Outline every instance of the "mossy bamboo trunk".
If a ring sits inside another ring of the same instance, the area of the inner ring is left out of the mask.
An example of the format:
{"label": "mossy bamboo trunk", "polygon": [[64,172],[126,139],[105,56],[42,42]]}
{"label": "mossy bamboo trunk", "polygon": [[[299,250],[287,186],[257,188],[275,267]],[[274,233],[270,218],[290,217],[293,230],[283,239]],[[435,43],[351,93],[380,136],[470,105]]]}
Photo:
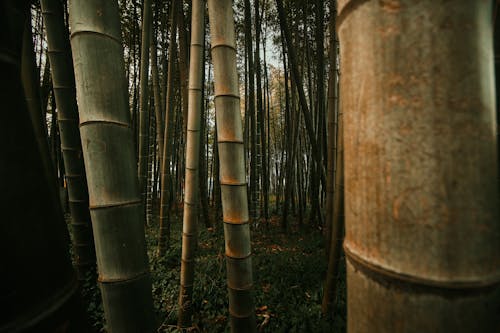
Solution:
{"label": "mossy bamboo trunk", "polygon": [[203,57],[205,24],[205,0],[193,0],[192,4],[190,60],[189,77],[189,88],[187,132],[185,174],[185,187],[183,225],[180,286],[178,323],[180,327],[185,327],[190,325],[191,318],[192,298],[194,279],[194,260],[197,243],[197,233],[199,198],[199,181],[201,113],[202,103],[204,61]]}
{"label": "mossy bamboo trunk", "polygon": [[42,154],[47,152],[40,151],[21,80],[21,61],[23,34],[29,15],[30,6],[28,1],[1,1],[0,6],[0,29],[4,33],[0,53],[0,96],[3,119],[0,123],[0,152],[4,157],[0,163],[1,188],[4,194],[2,202],[2,221],[0,225],[2,260],[2,282],[0,288],[2,311],[0,318],[0,332],[59,332],[64,330],[74,332],[88,332],[89,328],[83,316],[84,311],[79,302],[78,282],[69,257],[69,239],[65,223],[55,191],[54,177],[47,177]]}
{"label": "mossy bamboo trunk", "polygon": [[250,237],[246,181],[242,124],[240,110],[240,102],[236,64],[235,34],[232,1],[228,0],[208,0],[211,41],[211,49],[214,68],[214,81],[218,151],[220,162],[220,180],[224,226],[227,276],[229,295],[229,308],[232,332],[256,332],[253,301],[251,291],[253,286]]}
{"label": "mossy bamboo trunk", "polygon": [[80,115],[80,128],[89,192],[90,208],[94,234],[101,290],[107,327],[110,332],[151,332],[155,328],[150,280],[144,233],[144,213],[138,185],[134,143],[128,107],[127,89],[125,78],[118,5],[116,1],[84,0],[71,0],[70,8],[71,43],[75,73],[77,97]]}
{"label": "mossy bamboo trunk", "polygon": [[54,92],[58,115],[57,119],[59,126],[62,153],[64,161],[66,182],[67,182],[69,205],[71,216],[71,228],[73,239],[73,251],[79,279],[83,280],[87,273],[94,269],[96,264],[95,253],[90,214],[88,207],[89,202],[79,127],[79,121],[73,65],[68,31],[64,21],[64,10],[61,0],[41,0],[42,12],[47,33],[48,54],[49,58]]}
{"label": "mossy bamboo trunk", "polygon": [[494,332],[500,327],[498,312],[500,305],[500,225],[498,218],[497,156],[492,23],[492,14],[490,1],[369,1],[364,2],[341,0],[337,21],[340,43],[342,76],[340,85],[341,109],[344,113],[346,238],[344,246],[347,260],[348,310],[348,332]]}

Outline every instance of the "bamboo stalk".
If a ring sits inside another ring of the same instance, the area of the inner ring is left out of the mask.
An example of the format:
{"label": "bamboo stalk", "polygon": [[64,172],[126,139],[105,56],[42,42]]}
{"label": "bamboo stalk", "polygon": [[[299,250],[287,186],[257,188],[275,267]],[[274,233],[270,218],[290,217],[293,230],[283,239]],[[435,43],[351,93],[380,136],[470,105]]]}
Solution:
{"label": "bamboo stalk", "polygon": [[208,3],[211,32],[211,50],[214,68],[215,108],[216,106],[218,152],[220,161],[220,182],[224,225],[227,278],[229,294],[229,311],[231,319],[231,332],[256,332],[253,301],[251,291],[253,286],[250,237],[247,194],[247,187],[245,173],[243,137],[236,63],[235,35],[232,1],[228,0],[209,0]]}
{"label": "bamboo stalk", "polygon": [[[69,239],[59,202],[54,190],[55,186],[54,177],[47,177],[46,168],[43,161],[47,152],[40,149],[32,122],[21,79],[23,31],[31,37],[31,30],[25,31],[29,17],[29,1],[1,1],[0,6],[0,28],[9,38],[4,38],[0,52],[0,95],[3,119],[0,123],[0,151],[3,156],[0,169],[1,188],[4,194],[2,202],[2,220],[0,227],[2,258],[2,312],[0,327],[0,332],[53,332],[65,330],[73,332],[88,332],[89,328],[84,318],[84,312],[79,303],[78,282],[68,254]],[[31,41],[24,47],[33,47]]]}
{"label": "bamboo stalk", "polygon": [[70,15],[71,37],[78,103],[80,114],[80,129],[89,190],[89,201],[94,233],[99,275],[99,279],[107,325],[110,332],[152,332],[155,325],[154,321],[150,279],[144,232],[144,213],[138,185],[133,132],[130,123],[124,68],[118,5],[116,1],[83,0],[71,0],[69,9]]}
{"label": "bamboo stalk", "polygon": [[340,108],[344,114],[345,200],[346,236],[344,247],[347,260],[348,332],[494,332],[499,326],[498,309],[500,305],[500,233],[497,178],[498,172],[495,107],[491,1],[454,1],[452,6],[443,1],[353,1],[341,0],[337,20],[341,55]]}
{"label": "bamboo stalk", "polygon": [[[138,170],[139,186],[141,193],[143,207],[146,207],[147,193],[148,156],[149,126],[149,112],[148,103],[149,99],[148,95],[149,91],[148,83],[149,79],[149,57],[152,15],[151,4],[151,0],[143,0],[142,24],[141,41],[140,75],[139,106],[139,151]],[[145,223],[149,225],[150,222],[146,213],[146,218]]]}
{"label": "bamboo stalk", "polygon": [[79,121],[73,65],[68,31],[64,21],[64,10],[62,4],[59,0],[41,0],[42,12],[47,33],[48,52],[53,84],[53,89],[57,106],[59,128],[60,132],[61,146],[65,169],[71,218],[71,227],[73,239],[73,248],[78,275],[80,280],[84,278],[86,273],[95,268],[96,263],[90,213],[88,207],[88,192],[81,143],[80,132],[78,127]]}
{"label": "bamboo stalk", "polygon": [[191,41],[190,52],[191,56],[189,72],[189,88],[188,110],[185,174],[185,187],[183,224],[181,270],[179,300],[178,326],[185,327],[190,325],[192,308],[192,295],[194,280],[194,260],[197,243],[197,232],[199,197],[199,184],[200,136],[203,81],[202,81],[204,66],[203,52],[204,48],[205,4],[204,0],[192,0],[192,16]]}
{"label": "bamboo stalk", "polygon": [[168,73],[166,97],[166,107],[164,131],[163,140],[164,140],[161,167],[161,181],[160,204],[159,232],[158,241],[157,255],[161,257],[168,246],[170,239],[170,196],[168,190],[172,190],[172,177],[170,173],[170,159],[172,142],[173,122],[174,111],[173,102],[174,69],[175,61],[175,51],[177,23],[176,7],[178,0],[172,0],[170,23],[171,30],[170,41],[168,52],[169,59],[168,64]]}

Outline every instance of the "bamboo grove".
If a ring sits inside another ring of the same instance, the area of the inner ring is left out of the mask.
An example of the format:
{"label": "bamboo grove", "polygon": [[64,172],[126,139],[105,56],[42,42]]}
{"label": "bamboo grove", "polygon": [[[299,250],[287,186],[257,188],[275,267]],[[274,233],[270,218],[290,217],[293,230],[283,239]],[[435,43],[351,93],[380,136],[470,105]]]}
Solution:
{"label": "bamboo grove", "polygon": [[[0,93],[4,110],[1,172],[5,213],[2,225],[4,268],[1,298],[8,307],[1,312],[0,332],[91,332],[103,329],[88,321],[89,298],[81,291],[97,283],[104,316],[104,332],[217,331],[196,324],[195,290],[199,282],[200,233],[221,231],[224,247],[219,250],[224,259],[226,328],[236,333],[264,331],[272,316],[267,315],[255,288],[262,272],[256,264],[264,237],[317,234],[321,240],[322,265],[316,311],[318,320],[336,323],[324,331],[375,332],[492,332],[500,328],[500,245],[497,111],[495,69],[499,67],[500,33],[497,1],[455,1],[271,0],[50,0],[28,1],[0,0]],[[176,323],[168,326],[162,318],[151,261],[172,257],[174,240],[180,239],[182,249],[175,257],[179,278],[175,304],[168,304]],[[339,297],[346,294],[347,315],[338,312]]]}

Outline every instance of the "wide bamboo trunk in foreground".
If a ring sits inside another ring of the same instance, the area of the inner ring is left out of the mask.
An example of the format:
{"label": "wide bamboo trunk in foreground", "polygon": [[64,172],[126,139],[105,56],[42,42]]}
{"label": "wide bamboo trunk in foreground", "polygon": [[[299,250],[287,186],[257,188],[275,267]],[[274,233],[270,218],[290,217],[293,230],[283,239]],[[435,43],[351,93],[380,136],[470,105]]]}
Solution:
{"label": "wide bamboo trunk in foreground", "polygon": [[155,325],[154,321],[150,279],[145,242],[142,203],[139,192],[133,136],[128,108],[127,93],[125,78],[118,6],[117,1],[84,0],[71,0],[70,6],[71,44],[73,53],[78,103],[80,114],[80,127],[89,192],[90,207],[95,241],[100,283],[107,326],[109,332],[152,332]]}
{"label": "wide bamboo trunk in foreground", "polygon": [[341,46],[341,108],[344,114],[346,231],[345,250],[347,258],[348,290],[348,332],[497,332],[500,325],[498,311],[500,304],[500,245],[499,241],[496,132],[491,1],[485,1],[396,1],[355,1],[341,0],[339,4],[338,28]]}
{"label": "wide bamboo trunk in foreground", "polygon": [[205,0],[192,0],[192,15],[191,44],[190,51],[191,57],[189,75],[189,88],[188,111],[185,174],[185,187],[182,244],[181,272],[180,281],[179,310],[178,323],[181,328],[190,325],[192,302],[192,295],[194,280],[194,260],[197,243],[197,232],[199,197],[199,161],[201,116],[203,83],[202,79],[204,67],[204,52]]}
{"label": "wide bamboo trunk in foreground", "polygon": [[231,332],[256,332],[253,301],[251,291],[253,286],[250,235],[244,157],[243,135],[240,111],[240,102],[236,64],[235,34],[232,1],[228,0],[208,0],[211,41],[211,49],[214,66],[214,81],[218,150],[220,162],[220,179],[223,215],[225,239],[225,247],[227,270],[227,277],[229,296],[229,310],[231,318]]}
{"label": "wide bamboo trunk in foreground", "polygon": [[94,269],[96,262],[90,214],[88,207],[88,194],[79,128],[79,122],[73,65],[68,31],[64,21],[64,10],[61,0],[41,0],[42,11],[47,34],[48,53],[49,57],[54,93],[58,112],[57,119],[59,126],[62,153],[63,157],[68,190],[69,204],[71,215],[71,228],[73,239],[73,251],[79,279],[83,279],[88,272]]}
{"label": "wide bamboo trunk in foreground", "polygon": [[79,305],[78,283],[69,256],[69,240],[64,219],[54,189],[54,177],[48,179],[42,160],[42,152],[38,145],[21,81],[21,49],[23,32],[28,15],[29,3],[21,1],[2,1],[0,5],[0,29],[4,33],[0,53],[0,96],[3,119],[0,123],[0,151],[3,157],[0,163],[0,176],[3,195],[2,206],[2,221],[0,225],[2,264],[2,275],[0,289],[2,309],[0,317],[0,332],[88,332],[89,328],[83,318],[83,308]]}

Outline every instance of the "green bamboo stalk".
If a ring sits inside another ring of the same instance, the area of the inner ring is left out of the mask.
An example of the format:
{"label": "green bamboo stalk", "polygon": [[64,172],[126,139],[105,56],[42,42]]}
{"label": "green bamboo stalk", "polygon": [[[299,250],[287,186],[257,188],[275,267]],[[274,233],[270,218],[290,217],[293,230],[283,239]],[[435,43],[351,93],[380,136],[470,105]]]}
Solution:
{"label": "green bamboo stalk", "polygon": [[87,273],[92,271],[96,264],[90,214],[88,207],[88,194],[79,128],[79,123],[74,74],[68,30],[64,22],[64,9],[60,0],[41,0],[42,12],[47,33],[48,53],[52,78],[54,95],[56,100],[62,152],[66,174],[71,220],[71,228],[73,239],[73,251],[79,280],[83,279]]}
{"label": "green bamboo stalk", "polygon": [[201,115],[203,82],[202,80],[204,67],[203,53],[204,48],[205,0],[193,0],[192,5],[190,59],[189,77],[188,117],[186,141],[185,186],[182,244],[181,270],[179,300],[178,326],[185,327],[190,325],[192,308],[192,295],[194,280],[194,260],[197,242],[198,207],[199,203],[199,163]]}
{"label": "green bamboo stalk", "polygon": [[46,170],[43,162],[45,152],[40,149],[30,115],[21,79],[23,32],[28,25],[30,5],[28,1],[1,1],[0,6],[0,29],[8,38],[4,38],[0,50],[0,94],[3,119],[0,123],[0,151],[3,157],[0,169],[0,174],[2,190],[5,194],[2,201],[2,221],[0,227],[2,258],[2,284],[0,292],[3,306],[0,322],[0,332],[58,332],[64,330],[74,332],[88,332],[89,328],[83,316],[84,312],[79,303],[78,282],[69,257],[69,240],[64,219],[54,189],[54,177],[47,177]]}
{"label": "green bamboo stalk", "polygon": [[224,226],[228,292],[229,290],[229,311],[231,319],[231,332],[256,332],[253,301],[251,293],[253,286],[247,192],[244,158],[243,134],[240,110],[240,102],[236,64],[235,34],[232,1],[228,0],[209,0],[208,3],[211,32],[211,50],[214,67],[215,102],[217,123],[217,136],[220,164],[220,179]]}
{"label": "green bamboo stalk", "polygon": [[[149,89],[148,85],[149,77],[149,57],[152,15],[151,4],[151,0],[143,0],[142,26],[141,47],[140,74],[140,88],[139,92],[140,96],[139,101],[139,151],[138,170],[139,186],[141,193],[143,207],[146,207],[147,187],[148,161],[148,146],[149,136],[148,132],[149,128],[148,95]],[[149,221],[146,214],[146,219],[145,223],[149,224]]]}
{"label": "green bamboo stalk", "polygon": [[71,37],[78,103],[80,114],[80,128],[89,190],[90,208],[94,233],[100,283],[106,320],[109,332],[152,332],[155,326],[149,272],[144,233],[144,214],[138,186],[135,162],[135,150],[128,106],[118,6],[117,1],[84,0],[72,0],[69,7],[70,15]]}

